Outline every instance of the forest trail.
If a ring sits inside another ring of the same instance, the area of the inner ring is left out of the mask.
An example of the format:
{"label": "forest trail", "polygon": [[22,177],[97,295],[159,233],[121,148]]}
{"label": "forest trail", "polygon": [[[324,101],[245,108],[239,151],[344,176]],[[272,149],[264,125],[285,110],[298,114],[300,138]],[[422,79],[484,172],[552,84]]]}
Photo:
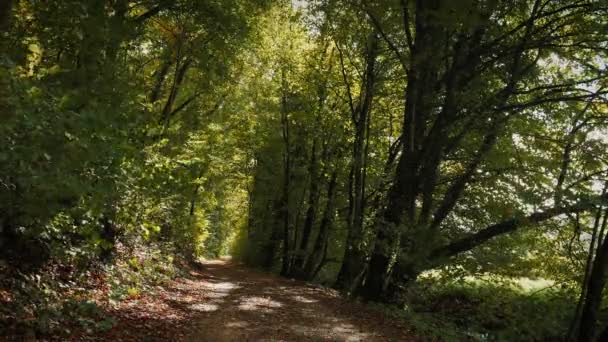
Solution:
{"label": "forest trail", "polygon": [[350,302],[341,297],[333,290],[283,278],[246,268],[226,260],[203,261],[199,270],[191,271],[191,277],[178,279],[155,295],[128,303],[113,313],[117,318],[119,324],[105,337],[117,341],[167,341],[211,341],[215,342],[236,341],[415,341],[404,322],[392,319],[377,311],[367,308],[361,304]]}

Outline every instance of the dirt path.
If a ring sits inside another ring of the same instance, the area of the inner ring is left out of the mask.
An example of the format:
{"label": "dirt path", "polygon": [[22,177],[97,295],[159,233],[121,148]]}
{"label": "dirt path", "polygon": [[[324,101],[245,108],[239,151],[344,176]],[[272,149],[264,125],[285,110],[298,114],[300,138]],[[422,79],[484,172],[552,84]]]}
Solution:
{"label": "dirt path", "polygon": [[179,279],[152,298],[143,298],[124,305],[114,313],[119,318],[117,327],[103,339],[149,341],[209,341],[213,342],[238,341],[414,341],[403,322],[393,320],[376,311],[340,298],[335,291],[282,278],[246,268],[224,261],[206,261],[189,279]]}

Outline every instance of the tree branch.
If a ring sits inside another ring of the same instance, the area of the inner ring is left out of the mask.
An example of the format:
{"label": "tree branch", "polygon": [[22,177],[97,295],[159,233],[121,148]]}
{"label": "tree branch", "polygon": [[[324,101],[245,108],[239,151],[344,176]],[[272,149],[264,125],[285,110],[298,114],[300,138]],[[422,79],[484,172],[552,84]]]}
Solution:
{"label": "tree branch", "polygon": [[352,96],[351,89],[346,72],[344,63],[343,52],[339,45],[336,41],[336,47],[339,53],[339,58],[341,67],[341,71],[343,78],[344,83],[347,89],[346,89],[348,97],[348,102],[351,113],[352,120],[355,122],[357,121],[355,114],[354,102]]}
{"label": "tree branch", "polygon": [[155,16],[161,12],[161,11],[170,7],[172,3],[172,1],[166,0],[161,0],[158,4],[142,14],[138,16],[133,19],[136,23],[142,23],[147,20]]}
{"label": "tree branch", "polygon": [[412,35],[410,28],[410,20],[408,6],[408,0],[402,0],[400,1],[402,8],[403,22],[404,28],[406,35],[407,42],[410,53],[412,50],[414,45],[413,42],[414,41]]}
{"label": "tree branch", "polygon": [[397,46],[387,35],[384,31],[378,19],[374,15],[371,10],[368,6],[367,1],[362,1],[364,10],[370,19],[370,20],[375,28],[389,47],[390,50],[396,55],[404,70],[407,70],[407,63],[405,58]]}
{"label": "tree branch", "polygon": [[[526,225],[535,224],[548,220],[563,214],[569,214],[587,211],[596,207],[598,202],[591,200],[585,200],[572,205],[555,207],[542,211],[536,212],[524,217],[518,218],[512,218],[489,226],[478,232],[433,250],[430,254],[431,261],[443,258],[448,258],[470,250],[490,240],[495,237],[508,233],[513,232]],[[598,201],[605,202],[608,200],[608,195],[597,196]]]}

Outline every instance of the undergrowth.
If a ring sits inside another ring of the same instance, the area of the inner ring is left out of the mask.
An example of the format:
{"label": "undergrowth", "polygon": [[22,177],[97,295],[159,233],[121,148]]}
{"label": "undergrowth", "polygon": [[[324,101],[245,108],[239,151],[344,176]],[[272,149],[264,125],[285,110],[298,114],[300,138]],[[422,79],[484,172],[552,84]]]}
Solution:
{"label": "undergrowth", "polygon": [[539,291],[531,292],[508,283],[472,282],[434,283],[427,281],[421,281],[409,287],[400,300],[403,304],[399,306],[378,305],[384,311],[404,319],[412,326],[418,335],[433,341],[561,341],[566,334],[576,303],[571,290],[554,287]]}
{"label": "undergrowth", "polygon": [[50,262],[34,273],[24,274],[5,264],[0,266],[0,335],[14,340],[59,339],[77,334],[81,332],[91,333],[107,331],[112,328],[114,321],[106,312],[121,301],[131,298],[136,298],[145,293],[153,293],[156,287],[179,275],[185,261],[181,259],[175,259],[174,254],[166,252],[169,248],[155,244],[140,245],[135,243],[136,248],[127,248],[119,243],[114,259],[105,264],[98,261],[89,263],[86,268],[76,267],[70,264],[56,262]]}

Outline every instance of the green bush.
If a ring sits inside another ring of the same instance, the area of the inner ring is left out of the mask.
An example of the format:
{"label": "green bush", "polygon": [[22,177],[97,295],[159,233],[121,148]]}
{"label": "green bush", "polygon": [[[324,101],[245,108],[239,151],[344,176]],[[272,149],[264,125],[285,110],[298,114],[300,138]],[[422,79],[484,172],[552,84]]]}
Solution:
{"label": "green bush", "polygon": [[541,291],[529,292],[510,282],[468,281],[445,283],[428,280],[422,280],[409,288],[402,299],[405,304],[400,308],[393,308],[389,310],[392,314],[406,318],[413,326],[418,333],[432,340],[451,341],[553,341],[561,340],[566,333],[576,305],[576,295],[570,290],[558,287],[552,287]]}

